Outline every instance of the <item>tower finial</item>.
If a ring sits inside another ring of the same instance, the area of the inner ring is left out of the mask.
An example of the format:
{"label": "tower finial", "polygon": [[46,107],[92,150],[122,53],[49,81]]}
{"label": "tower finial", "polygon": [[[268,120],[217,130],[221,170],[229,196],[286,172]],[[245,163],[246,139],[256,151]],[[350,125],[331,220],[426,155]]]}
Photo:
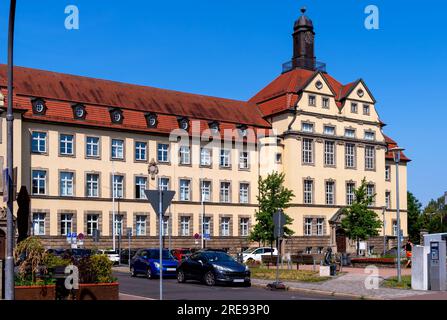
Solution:
{"label": "tower finial", "polygon": [[305,6],[303,6],[300,11],[301,11],[302,14],[306,14],[305,13],[307,9]]}

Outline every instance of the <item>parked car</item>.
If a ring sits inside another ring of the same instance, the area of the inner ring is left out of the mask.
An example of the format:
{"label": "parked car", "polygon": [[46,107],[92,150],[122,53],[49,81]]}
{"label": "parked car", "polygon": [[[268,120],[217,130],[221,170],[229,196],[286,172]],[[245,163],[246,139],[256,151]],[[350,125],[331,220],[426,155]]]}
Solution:
{"label": "parked car", "polygon": [[192,253],[191,249],[187,248],[183,248],[181,249],[175,249],[171,250],[171,254],[180,262],[184,260],[189,256],[192,254]]}
{"label": "parked car", "polygon": [[180,264],[177,269],[177,279],[179,283],[183,283],[189,280],[195,280],[202,281],[209,286],[213,286],[218,283],[235,284],[242,284],[245,286],[251,286],[250,272],[249,268],[243,264],[239,263],[226,253],[221,251],[200,251],[193,254]]}
{"label": "parked car", "polygon": [[54,248],[56,249],[51,248],[51,249],[46,250],[46,253],[61,257],[63,256],[66,250],[61,248]]}
{"label": "parked car", "polygon": [[[147,276],[147,278],[152,279],[160,276],[160,268],[159,259],[160,261],[159,249],[155,248],[151,248],[149,249],[142,249],[137,251],[137,252],[131,260],[130,269],[131,276],[134,277],[140,274],[143,274]],[[167,277],[172,276],[176,276],[176,270],[178,262],[172,255],[168,249],[162,249],[163,276]]]}
{"label": "parked car", "polygon": [[119,264],[120,262],[120,257],[117,251],[111,250],[99,250],[98,253],[101,254],[106,255],[111,262],[115,265]]}
{"label": "parked car", "polygon": [[129,249],[122,249],[120,255],[121,263],[124,264],[128,264],[131,259],[136,253],[139,250],[137,249],[130,249],[130,256],[129,253]]}
{"label": "parked car", "polygon": [[88,249],[66,249],[62,256],[64,258],[68,258],[76,260],[79,260],[88,257],[92,255],[92,250]]}
{"label": "parked car", "polygon": [[244,263],[257,262],[262,262],[262,255],[270,255],[272,254],[276,256],[278,252],[276,248],[265,247],[261,247],[259,248],[251,248],[246,250],[242,253],[243,261]]}

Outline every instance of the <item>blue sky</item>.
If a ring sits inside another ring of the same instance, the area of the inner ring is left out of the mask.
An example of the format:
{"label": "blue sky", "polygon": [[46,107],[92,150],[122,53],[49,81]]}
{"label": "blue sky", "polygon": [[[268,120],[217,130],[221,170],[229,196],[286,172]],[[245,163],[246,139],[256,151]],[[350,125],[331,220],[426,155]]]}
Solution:
{"label": "blue sky", "polygon": [[[316,54],[318,59],[327,63],[329,73],[344,84],[363,77],[378,102],[377,107],[382,120],[390,125],[384,131],[407,149],[407,155],[414,160],[409,166],[408,188],[424,203],[447,192],[445,161],[447,151],[443,137],[447,113],[445,74],[447,70],[447,49],[445,15],[447,5],[446,1],[410,1],[346,0],[340,1],[318,0],[308,1],[286,0],[236,0],[214,1],[209,0],[167,1],[135,0],[128,1],[76,0],[18,0],[17,10],[15,63],[19,65],[191,92],[238,99],[248,99],[280,73],[281,64],[292,57],[291,35],[293,23],[299,16],[299,8],[305,4],[316,28]],[[8,0],[0,2],[0,62],[6,63]],[[364,27],[365,7],[371,4],[377,5],[380,10],[380,30],[368,30]],[[66,5],[77,5],[80,11],[80,29],[68,31],[64,26]]]}

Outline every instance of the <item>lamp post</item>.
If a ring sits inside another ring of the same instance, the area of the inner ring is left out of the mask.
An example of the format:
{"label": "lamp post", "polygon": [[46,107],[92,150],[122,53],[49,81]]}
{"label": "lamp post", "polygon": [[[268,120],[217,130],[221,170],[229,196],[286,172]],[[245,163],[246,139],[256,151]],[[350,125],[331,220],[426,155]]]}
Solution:
{"label": "lamp post", "polygon": [[396,206],[397,216],[396,220],[397,224],[397,271],[398,281],[400,284],[401,280],[401,227],[400,220],[399,185],[399,165],[401,158],[401,154],[404,149],[402,148],[396,147],[389,150],[393,153],[393,157],[396,165]]}
{"label": "lamp post", "polygon": [[13,258],[14,236],[13,213],[13,186],[12,182],[13,168],[13,123],[14,119],[13,110],[13,55],[14,33],[16,2],[15,0],[10,0],[10,6],[8,40],[8,92],[7,116],[6,114],[7,128],[7,163],[8,175],[7,192],[8,197],[7,202],[7,246],[5,269],[5,296],[6,300],[14,300],[14,263]]}

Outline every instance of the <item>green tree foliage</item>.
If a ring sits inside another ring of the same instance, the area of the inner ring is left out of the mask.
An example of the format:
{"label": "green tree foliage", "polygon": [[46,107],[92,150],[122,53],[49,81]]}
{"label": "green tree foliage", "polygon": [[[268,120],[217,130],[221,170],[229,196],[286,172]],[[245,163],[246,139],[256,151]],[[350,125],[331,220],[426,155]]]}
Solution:
{"label": "green tree foliage", "polygon": [[[258,182],[259,194],[257,197],[260,209],[255,212],[256,222],[257,222],[250,234],[250,240],[257,242],[273,244],[274,238],[273,214],[279,210],[288,208],[290,202],[294,196],[293,192],[283,186],[285,177],[284,173],[273,172],[264,179],[260,176]],[[293,236],[294,232],[286,226],[289,225],[294,221],[285,213],[286,220],[284,228],[285,237]]]}
{"label": "green tree foliage", "polygon": [[422,219],[421,213],[422,205],[416,197],[410,192],[407,192],[407,207],[408,211],[407,215],[408,223],[408,232],[410,240],[414,243],[420,243],[420,232],[422,228]]}
{"label": "green tree foliage", "polygon": [[345,230],[347,236],[351,239],[357,239],[357,253],[359,253],[359,242],[362,240],[366,240],[370,237],[379,235],[379,229],[381,228],[382,224],[378,216],[370,207],[374,200],[375,195],[369,196],[367,193],[367,183],[365,177],[358,189],[354,189],[354,200],[352,205],[343,209],[343,214],[344,216],[341,223],[342,228]]}
{"label": "green tree foliage", "polygon": [[444,195],[436,200],[431,200],[428,204],[424,209],[423,213],[420,217],[418,226],[420,230],[424,230],[430,233],[440,233],[447,232],[447,207],[445,204],[445,200]]}

